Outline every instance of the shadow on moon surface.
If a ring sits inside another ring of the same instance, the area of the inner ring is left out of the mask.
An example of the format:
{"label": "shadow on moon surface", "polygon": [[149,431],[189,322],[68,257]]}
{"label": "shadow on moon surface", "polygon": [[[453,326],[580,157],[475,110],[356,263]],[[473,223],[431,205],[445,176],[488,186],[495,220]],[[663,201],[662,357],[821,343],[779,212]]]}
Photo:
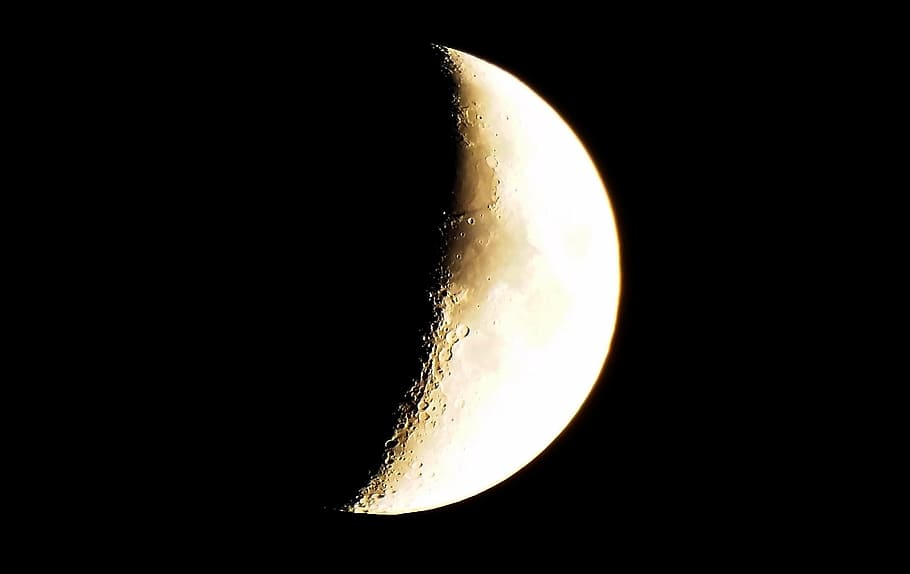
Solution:
{"label": "shadow on moon surface", "polygon": [[135,200],[144,210],[127,224],[144,246],[129,252],[131,264],[139,270],[147,303],[142,314],[160,359],[148,375],[145,409],[166,413],[166,430],[154,437],[160,464],[152,464],[161,480],[214,505],[230,492],[242,492],[249,504],[334,505],[349,497],[379,463],[401,399],[421,371],[421,343],[434,313],[430,295],[438,286],[443,214],[449,207],[456,158],[451,86],[436,51],[427,46],[344,60],[292,59],[277,52],[252,61],[225,57],[206,65],[202,73],[175,56],[173,68],[148,83],[156,88],[126,107],[148,110],[133,128],[149,134],[143,154],[130,154],[122,170],[129,183],[143,188]]}

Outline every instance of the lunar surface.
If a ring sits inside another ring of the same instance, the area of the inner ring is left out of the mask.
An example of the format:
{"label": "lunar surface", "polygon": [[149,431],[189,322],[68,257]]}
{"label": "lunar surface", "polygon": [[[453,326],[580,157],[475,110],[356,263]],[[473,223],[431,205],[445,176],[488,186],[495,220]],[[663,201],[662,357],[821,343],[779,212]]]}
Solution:
{"label": "lunar surface", "polygon": [[343,510],[360,513],[399,514],[436,508],[469,498],[505,480],[540,454],[574,418],[600,375],[611,344],[619,299],[620,267],[616,226],[607,193],[597,171],[575,133],[548,104],[514,76],[476,57],[451,49],[443,50],[458,93],[454,105],[460,143],[454,210],[447,214],[444,228],[446,252],[439,266],[439,290],[432,294],[437,316],[426,342],[422,374],[402,401],[396,428],[389,430],[384,459],[357,495]]}

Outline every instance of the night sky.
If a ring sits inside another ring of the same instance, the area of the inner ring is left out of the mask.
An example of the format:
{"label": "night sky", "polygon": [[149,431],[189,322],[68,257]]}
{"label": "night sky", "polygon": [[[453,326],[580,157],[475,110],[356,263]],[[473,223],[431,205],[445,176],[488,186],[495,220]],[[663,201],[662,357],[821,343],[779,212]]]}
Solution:
{"label": "night sky", "polygon": [[[113,276],[102,297],[112,311],[110,352],[120,376],[113,428],[93,452],[108,465],[115,452],[118,479],[101,482],[102,497],[113,500],[109,524],[141,525],[142,530],[206,547],[254,546],[303,552],[342,539],[353,551],[366,540],[392,541],[434,533],[436,546],[495,542],[511,531],[551,540],[583,534],[601,551],[748,545],[768,534],[764,522],[795,533],[814,508],[805,471],[808,441],[790,438],[797,394],[792,381],[812,376],[809,366],[789,367],[805,356],[794,315],[780,309],[803,309],[813,297],[795,278],[806,261],[782,239],[804,222],[795,215],[806,202],[789,176],[799,148],[783,119],[808,105],[796,95],[803,68],[738,20],[719,30],[689,13],[683,26],[674,16],[605,19],[590,33],[550,35],[518,28],[509,37],[432,34],[413,42],[384,33],[324,40],[295,26],[261,23],[227,27],[212,23],[140,30],[127,27],[69,57],[72,119],[101,142],[91,162],[77,162],[74,170],[113,195],[97,204],[113,211],[90,268]],[[560,112],[586,145],[606,184],[618,224],[623,275],[618,321],[606,369],[577,417],[550,447],[523,470],[495,488],[451,507],[398,517],[348,515],[326,510],[363,482],[377,461],[399,399],[420,369],[419,342],[432,311],[426,296],[441,249],[437,225],[454,177],[454,134],[445,112],[451,87],[435,68],[431,41],[477,55],[520,77]]]}

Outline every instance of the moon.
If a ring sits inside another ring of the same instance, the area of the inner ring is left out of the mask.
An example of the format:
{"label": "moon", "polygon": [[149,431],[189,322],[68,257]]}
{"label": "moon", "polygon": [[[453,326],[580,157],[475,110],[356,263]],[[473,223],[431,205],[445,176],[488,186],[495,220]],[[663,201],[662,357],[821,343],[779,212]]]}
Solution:
{"label": "moon", "polygon": [[458,175],[454,191],[454,208],[446,217],[443,231],[446,248],[439,267],[439,289],[432,295],[436,313],[420,375],[400,406],[397,424],[386,441],[384,459],[344,510],[357,513],[398,514],[434,509],[469,498],[507,479],[539,455],[574,418],[599,378],[613,338],[620,292],[619,240],[609,196],[596,168],[578,137],[554,109],[519,79],[485,60],[453,49],[441,49],[457,90],[453,107],[459,135]]}

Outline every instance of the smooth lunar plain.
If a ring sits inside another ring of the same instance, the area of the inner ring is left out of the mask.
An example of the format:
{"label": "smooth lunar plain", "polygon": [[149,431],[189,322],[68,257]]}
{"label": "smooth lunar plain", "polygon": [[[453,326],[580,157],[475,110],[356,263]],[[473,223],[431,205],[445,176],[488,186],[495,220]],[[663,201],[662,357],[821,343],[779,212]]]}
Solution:
{"label": "smooth lunar plain", "polygon": [[449,48],[447,54],[457,87],[457,120],[461,140],[455,210],[446,216],[447,247],[439,291],[433,295],[438,313],[422,374],[402,403],[398,426],[390,431],[384,461],[345,511],[382,514],[399,514],[436,508],[471,497],[508,478],[540,454],[572,420],[597,382],[612,341],[619,299],[620,267],[617,231],[607,192],[593,163],[574,132],[549,105],[518,79],[488,62]]}

